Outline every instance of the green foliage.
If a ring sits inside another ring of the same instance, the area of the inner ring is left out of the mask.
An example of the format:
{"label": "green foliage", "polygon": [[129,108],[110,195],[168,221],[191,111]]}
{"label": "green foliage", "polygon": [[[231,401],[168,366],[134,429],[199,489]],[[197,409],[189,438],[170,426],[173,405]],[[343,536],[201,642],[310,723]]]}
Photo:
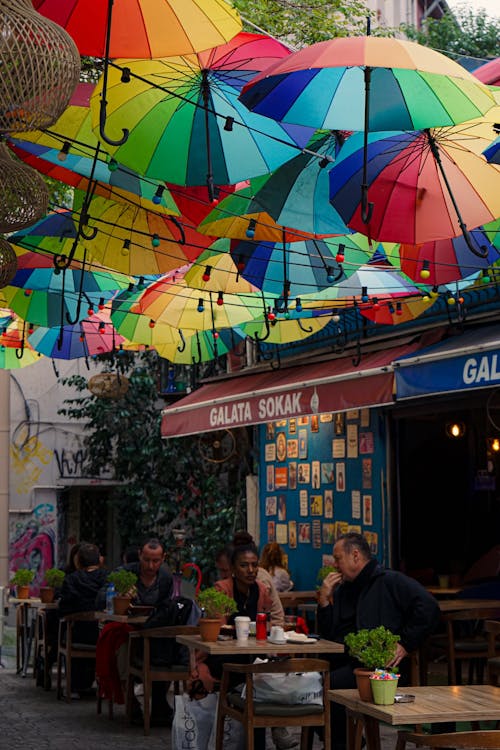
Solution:
{"label": "green foliage", "polygon": [[489,17],[484,9],[476,11],[469,6],[465,4],[451,12],[445,13],[441,19],[429,18],[424,20],[421,31],[413,27],[403,26],[402,29],[409,39],[442,52],[453,59],[462,56],[469,56],[484,59],[490,57],[495,58],[498,54],[498,40],[500,36],[500,18]]}
{"label": "green foliage", "polygon": [[362,629],[357,632],[347,634],[345,638],[345,643],[350,655],[357,659],[364,666],[370,669],[383,668],[394,655],[397,644],[399,640],[399,635],[395,635],[383,626],[372,629]]}
{"label": "green foliage", "polygon": [[126,595],[129,591],[135,587],[138,577],[134,572],[122,568],[111,572],[107,577],[107,581],[113,583],[115,586],[116,593],[122,596]]}
{"label": "green foliage", "polygon": [[237,605],[234,599],[223,592],[213,587],[209,587],[199,592],[197,596],[197,603],[204,612],[205,617],[210,618],[216,618],[228,616],[237,610]]}
{"label": "green foliage", "polygon": [[317,580],[318,584],[321,584],[328,574],[332,572],[337,572],[337,568],[335,566],[331,565],[321,567],[318,571],[317,576]]}
{"label": "green foliage", "polygon": [[12,578],[10,583],[14,585],[22,586],[29,585],[33,581],[34,577],[34,573],[31,569],[23,568],[19,568],[14,574]]}
{"label": "green foliage", "polygon": [[[118,483],[110,493],[110,503],[114,506],[122,547],[137,543],[150,536],[155,536],[165,542],[167,551],[174,550],[168,561],[172,568],[188,560],[197,562],[208,581],[215,569],[215,551],[230,541],[236,525],[245,527],[245,519],[240,516],[246,463],[238,456],[233,463],[207,464],[201,458],[196,437],[165,440],[161,438],[161,412],[164,402],[158,398],[159,359],[155,351],[139,353],[127,352],[116,355],[98,357],[105,369],[120,373],[129,379],[129,389],[123,398],[116,400],[96,397],[88,391],[86,378],[78,375],[62,380],[63,384],[74,387],[77,392],[76,397],[67,399],[59,413],[85,422],[84,447],[88,456],[84,471],[88,477],[105,477]],[[187,529],[186,544],[181,550],[176,550],[171,530],[178,527]]]}
{"label": "green foliage", "polygon": [[48,568],[45,573],[45,579],[46,585],[50,587],[57,588],[61,586],[64,580],[65,576],[65,572],[57,568]]}

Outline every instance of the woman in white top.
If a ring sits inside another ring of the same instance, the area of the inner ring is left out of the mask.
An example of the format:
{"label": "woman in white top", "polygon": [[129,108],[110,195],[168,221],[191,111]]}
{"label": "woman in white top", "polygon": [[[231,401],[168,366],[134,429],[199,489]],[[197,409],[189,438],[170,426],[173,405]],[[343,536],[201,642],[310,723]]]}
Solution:
{"label": "woman in white top", "polygon": [[260,566],[269,572],[272,578],[275,587],[278,592],[285,592],[291,590],[294,584],[286,567],[284,552],[277,542],[270,542],[264,546],[261,555]]}

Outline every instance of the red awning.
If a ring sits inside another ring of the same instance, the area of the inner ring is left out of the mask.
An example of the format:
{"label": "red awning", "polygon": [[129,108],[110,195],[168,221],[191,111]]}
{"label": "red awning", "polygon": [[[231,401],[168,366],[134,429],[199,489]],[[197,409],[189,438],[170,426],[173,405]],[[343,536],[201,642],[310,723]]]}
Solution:
{"label": "red awning", "polygon": [[354,408],[377,406],[393,403],[393,374],[392,361],[418,348],[417,344],[409,344],[362,356],[358,367],[353,367],[352,356],[293,367],[266,371],[209,383],[162,411],[161,433],[164,438],[191,435],[226,428],[256,424],[315,413],[343,411]]}

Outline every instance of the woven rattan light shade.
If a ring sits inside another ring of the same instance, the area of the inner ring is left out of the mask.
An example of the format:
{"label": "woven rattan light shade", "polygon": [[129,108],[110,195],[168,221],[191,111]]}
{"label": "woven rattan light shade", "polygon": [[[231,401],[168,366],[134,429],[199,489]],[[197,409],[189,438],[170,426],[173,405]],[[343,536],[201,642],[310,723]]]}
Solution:
{"label": "woven rattan light shade", "polygon": [[10,284],[16,273],[17,269],[17,257],[13,248],[6,239],[0,237],[0,289]]}
{"label": "woven rattan light shade", "polygon": [[129,381],[125,376],[110,372],[104,372],[93,376],[88,381],[87,386],[93,395],[101,398],[116,399],[120,399],[127,393],[129,386]]}
{"label": "woven rattan light shade", "polygon": [[34,10],[31,0],[0,0],[1,33],[0,40],[0,132],[28,131],[46,128],[55,123],[66,108],[79,79],[80,69],[80,58],[78,50],[72,39],[64,29]]}
{"label": "woven rattan light shade", "polygon": [[4,143],[0,143],[0,234],[18,230],[30,225],[46,215],[48,207],[49,195],[47,186],[40,174],[34,169],[11,157],[8,149]]}

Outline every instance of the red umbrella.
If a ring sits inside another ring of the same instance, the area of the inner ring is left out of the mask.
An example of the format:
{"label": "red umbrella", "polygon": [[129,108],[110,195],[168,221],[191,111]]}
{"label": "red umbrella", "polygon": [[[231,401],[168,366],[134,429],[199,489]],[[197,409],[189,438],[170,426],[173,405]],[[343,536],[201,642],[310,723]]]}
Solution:
{"label": "red umbrella", "polygon": [[500,86],[500,57],[497,57],[481,66],[473,71],[473,75],[485,84],[496,86]]}

